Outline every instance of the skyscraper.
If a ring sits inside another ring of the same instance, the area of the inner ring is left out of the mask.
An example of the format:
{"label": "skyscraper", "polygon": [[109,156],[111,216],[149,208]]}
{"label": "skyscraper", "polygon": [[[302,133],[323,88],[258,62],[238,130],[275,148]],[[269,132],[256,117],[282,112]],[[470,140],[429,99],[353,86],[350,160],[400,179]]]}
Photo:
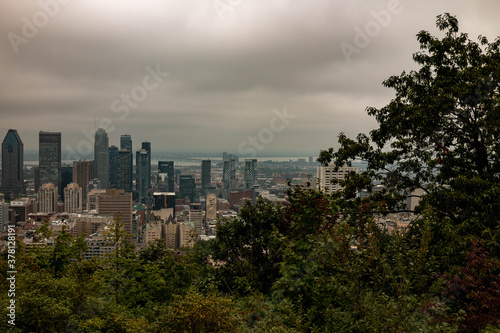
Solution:
{"label": "skyscraper", "polygon": [[175,175],[174,166],[174,162],[172,161],[159,161],[158,164],[158,172],[167,174],[168,184],[168,189],[164,191],[167,192],[173,192],[175,191],[174,184]]}
{"label": "skyscraper", "polygon": [[103,189],[107,189],[109,181],[109,155],[108,148],[109,144],[108,137],[104,129],[100,128],[96,132],[95,136],[94,149],[94,177],[98,179]]}
{"label": "skyscraper", "polygon": [[78,160],[73,162],[73,183],[76,183],[82,190],[82,201],[85,208],[87,200],[87,188],[90,181],[93,177],[93,161]]}
{"label": "skyscraper", "polygon": [[148,172],[147,170],[148,178],[147,180],[148,184],[148,189],[150,188],[151,184],[151,143],[146,141],[147,142],[142,142],[142,149],[146,150],[148,157],[148,161],[147,166]]}
{"label": "skyscraper", "polygon": [[118,147],[117,147],[113,145],[108,149],[109,159],[109,186],[112,188],[116,188],[117,186],[118,170],[118,151],[119,153]]}
{"label": "skyscraper", "polygon": [[61,179],[61,132],[48,132],[40,131],[39,136],[39,173],[40,185],[52,183],[57,187],[60,187]]}
{"label": "skyscraper", "polygon": [[122,148],[118,153],[118,163],[117,186],[118,189],[122,189],[129,193],[133,192],[132,191],[132,179],[131,181],[132,173],[132,167],[130,163],[131,159],[131,153],[128,149]]}
{"label": "skyscraper", "polygon": [[201,182],[202,190],[203,194],[207,194],[206,191],[209,186],[210,188],[211,182],[211,161],[209,160],[202,160],[201,169]]}
{"label": "skyscraper", "polygon": [[141,149],[136,152],[136,190],[138,197],[139,201],[147,205],[149,204],[149,185],[148,180],[149,182],[148,168],[149,160],[148,153],[145,149]]}
{"label": "skyscraper", "polygon": [[132,140],[130,135],[126,134],[120,136],[120,149],[125,149],[129,151],[130,152],[129,157],[129,173],[128,177],[125,177],[128,179],[129,183],[126,187],[124,185],[123,189],[124,189],[128,192],[132,192],[133,182],[133,159]]}
{"label": "skyscraper", "polygon": [[16,130],[12,129],[9,129],[2,144],[2,180],[0,192],[11,195],[18,195],[24,193],[23,152],[23,144]]}
{"label": "skyscraper", "polygon": [[179,185],[179,196],[182,200],[186,197],[192,202],[196,201],[195,200],[196,194],[196,186],[194,177],[191,175],[182,175],[180,176]]}
{"label": "skyscraper", "polygon": [[244,179],[245,183],[245,189],[250,190],[255,183],[257,179],[257,160],[255,159],[245,159]]}
{"label": "skyscraper", "polygon": [[236,180],[236,164],[235,159],[227,159],[223,161],[223,195],[224,199],[229,200],[229,193],[235,190]]}

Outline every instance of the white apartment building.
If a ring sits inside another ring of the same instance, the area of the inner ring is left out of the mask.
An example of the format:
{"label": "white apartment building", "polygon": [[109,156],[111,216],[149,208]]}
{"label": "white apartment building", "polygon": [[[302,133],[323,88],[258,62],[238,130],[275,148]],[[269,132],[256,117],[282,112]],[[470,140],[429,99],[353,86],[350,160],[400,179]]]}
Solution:
{"label": "white apartment building", "polygon": [[328,193],[333,193],[342,190],[342,186],[337,183],[332,183],[333,180],[341,181],[345,179],[346,175],[352,172],[359,173],[359,167],[354,167],[344,166],[339,168],[338,171],[335,171],[335,167],[332,163],[328,166],[317,166],[317,182],[319,189]]}

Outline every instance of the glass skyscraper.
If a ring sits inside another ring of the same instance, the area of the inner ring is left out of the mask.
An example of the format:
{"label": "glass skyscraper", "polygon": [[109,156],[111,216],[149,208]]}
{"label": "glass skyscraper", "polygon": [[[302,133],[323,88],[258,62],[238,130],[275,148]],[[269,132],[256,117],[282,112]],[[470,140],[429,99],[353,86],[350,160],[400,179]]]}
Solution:
{"label": "glass skyscraper", "polygon": [[49,132],[39,131],[39,185],[52,183],[59,188],[61,185],[61,132]]}
{"label": "glass skyscraper", "polygon": [[104,129],[100,128],[96,131],[95,137],[94,148],[94,177],[100,181],[100,185],[102,189],[107,189],[109,181],[109,153],[108,151],[109,143],[107,134]]}
{"label": "glass skyscraper", "polygon": [[10,195],[18,195],[24,193],[24,181],[23,156],[24,152],[23,148],[23,144],[16,130],[12,129],[9,129],[2,144],[2,180],[0,190],[0,192]]}

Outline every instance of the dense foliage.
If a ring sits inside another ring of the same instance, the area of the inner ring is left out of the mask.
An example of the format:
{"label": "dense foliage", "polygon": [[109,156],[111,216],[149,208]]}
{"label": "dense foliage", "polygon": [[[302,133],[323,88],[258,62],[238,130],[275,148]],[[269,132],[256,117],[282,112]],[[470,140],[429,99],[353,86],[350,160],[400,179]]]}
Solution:
{"label": "dense foliage", "polygon": [[[21,243],[17,246],[16,327],[7,324],[7,252],[1,256],[0,305],[3,319],[0,323],[1,332],[458,332],[500,332],[500,256],[499,111],[500,40],[490,43],[483,37],[479,43],[471,42],[465,34],[459,34],[457,20],[448,14],[438,17],[438,27],[446,33],[441,40],[424,31],[417,35],[423,50],[413,56],[421,70],[392,77],[383,84],[396,90],[396,97],[384,108],[367,110],[381,125],[369,135],[360,135],[354,140],[340,134],[340,148],[322,151],[319,161],[339,166],[357,160],[365,160],[368,168],[359,174],[352,174],[343,181],[344,191],[329,195],[313,189],[290,188],[286,205],[276,205],[260,199],[255,205],[247,204],[237,219],[218,221],[216,241],[198,243],[184,255],[176,255],[159,239],[137,253],[128,246],[118,218],[107,236],[116,249],[109,257],[89,261],[81,259],[86,247],[83,240],[74,238],[64,230],[58,234],[54,245],[26,253]],[[376,221],[378,215],[406,210],[401,202],[414,189],[422,189],[424,193],[414,219],[404,232],[390,232]],[[356,194],[361,190],[372,191],[373,184],[383,184],[383,189],[361,199]],[[45,223],[39,230],[39,237],[50,236]]]}

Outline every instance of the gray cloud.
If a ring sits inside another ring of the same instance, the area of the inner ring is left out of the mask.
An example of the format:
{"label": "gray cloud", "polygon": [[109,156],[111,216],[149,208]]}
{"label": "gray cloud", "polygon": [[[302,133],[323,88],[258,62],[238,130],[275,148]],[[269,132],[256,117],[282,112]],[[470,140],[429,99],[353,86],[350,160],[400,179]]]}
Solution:
{"label": "gray cloud", "polygon": [[[8,38],[9,32],[21,35],[25,16],[30,22],[41,9],[38,1],[1,1],[0,10],[4,14],[1,22],[0,135],[12,127],[18,130],[27,150],[37,150],[39,130],[62,131],[63,145],[75,148],[86,138],[82,131],[93,130],[95,119],[108,118],[111,122],[110,143],[118,145],[120,134],[131,134],[136,148],[143,140],[151,141],[154,150],[236,151],[238,144],[268,125],[273,116],[272,110],[285,108],[297,117],[266,146],[266,152],[292,151],[314,153],[335,144],[338,133],[342,131],[352,136],[371,129],[377,125],[365,112],[366,106],[382,106],[390,101],[393,92],[380,86],[384,79],[414,67],[410,55],[419,49],[415,36],[421,29],[436,33],[435,16],[447,12],[457,16],[464,32],[469,32],[471,40],[481,33],[494,40],[500,26],[496,18],[500,5],[497,1],[423,1],[400,0],[399,13],[391,16],[387,24],[347,61],[339,45],[343,42],[354,45],[355,29],[365,29],[374,19],[371,13],[387,9],[391,1],[338,1],[325,0],[303,1],[280,0],[264,2],[242,1],[221,19],[211,1],[119,1],[73,0],[61,5],[56,14],[15,53]],[[154,68],[158,65],[169,74],[158,87],[147,92],[147,97],[125,117],[111,109],[112,102],[142,83],[149,67]],[[40,3],[50,3],[58,0],[45,0]]]}

